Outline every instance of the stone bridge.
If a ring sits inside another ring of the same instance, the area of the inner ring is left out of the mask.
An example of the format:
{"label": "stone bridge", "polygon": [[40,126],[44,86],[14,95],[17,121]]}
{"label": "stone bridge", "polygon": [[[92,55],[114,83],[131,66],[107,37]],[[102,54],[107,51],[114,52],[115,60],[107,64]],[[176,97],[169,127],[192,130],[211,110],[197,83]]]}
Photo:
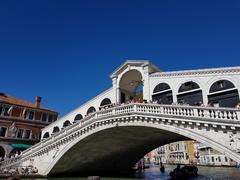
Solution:
{"label": "stone bridge", "polygon": [[1,169],[22,166],[27,166],[31,165],[37,168],[40,175],[67,175],[100,174],[106,172],[119,172],[128,170],[142,157],[148,152],[162,145],[177,141],[191,139],[198,141],[219,151],[234,160],[240,163],[240,110],[232,108],[199,107],[193,106],[165,105],[137,103],[131,103],[95,112],[79,121],[52,135],[51,137],[44,139],[39,143],[25,151],[20,156],[5,161],[1,163]]}

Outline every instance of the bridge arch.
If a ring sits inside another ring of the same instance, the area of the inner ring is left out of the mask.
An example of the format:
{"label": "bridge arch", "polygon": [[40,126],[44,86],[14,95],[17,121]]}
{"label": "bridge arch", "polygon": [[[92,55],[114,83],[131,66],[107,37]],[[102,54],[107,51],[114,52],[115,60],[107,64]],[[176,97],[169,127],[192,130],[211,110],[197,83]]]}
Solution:
{"label": "bridge arch", "polygon": [[141,72],[135,69],[133,69],[124,73],[121,77],[119,82],[120,96],[120,102],[123,103],[133,100],[143,101],[143,78]]}
{"label": "bridge arch", "polygon": [[[45,174],[57,174],[62,172],[62,162],[71,161],[77,157],[80,157],[77,153],[82,153],[88,151],[88,157],[83,157],[79,158],[79,161],[73,161],[77,164],[73,164],[65,169],[65,173],[69,173],[73,174],[79,172],[77,168],[81,167],[83,171],[86,170],[92,166],[94,166],[93,171],[101,170],[101,168],[117,168],[118,171],[124,168],[122,165],[129,168],[148,152],[160,146],[173,142],[184,140],[192,139],[202,143],[220,152],[225,154],[234,160],[239,159],[238,155],[226,147],[222,145],[217,141],[196,131],[191,131],[182,127],[174,126],[170,124],[164,124],[153,122],[145,123],[148,121],[140,120],[130,121],[124,123],[117,124],[110,122],[105,124],[105,126],[91,126],[95,127],[92,131],[89,129],[87,136],[81,137],[70,142],[67,147],[62,150],[54,160],[49,167],[49,171]],[[98,149],[98,155],[103,157],[97,157],[94,149]],[[104,166],[100,161],[100,165],[98,158],[105,161]],[[117,156],[111,157],[107,156],[110,154],[114,154]],[[119,153],[119,147],[124,147],[128,149],[122,148]],[[90,145],[88,146],[82,146],[82,143]],[[110,147],[107,152],[105,146]],[[108,146],[108,143],[112,145],[114,144],[114,146]],[[129,161],[124,161],[130,157]],[[138,142],[134,144],[136,140]],[[70,156],[71,153],[74,156]],[[116,163],[114,160],[116,157]],[[97,159],[90,159],[95,158]]]}
{"label": "bridge arch", "polygon": [[152,98],[153,101],[157,101],[160,104],[172,104],[173,100],[173,97],[172,90],[169,85],[169,84],[163,82],[161,83],[160,83],[156,86],[155,87],[153,91]]}
{"label": "bridge arch", "polygon": [[95,107],[91,106],[87,111],[86,115],[88,115],[92,113],[96,112],[96,111]]}
{"label": "bridge arch", "polygon": [[203,95],[202,90],[197,82],[193,81],[187,81],[183,83],[182,83],[178,89],[177,100],[177,102],[181,104],[181,103],[186,104],[184,103],[191,105],[199,105],[203,103]]}
{"label": "bridge arch", "polygon": [[224,79],[219,79],[221,80],[218,80],[213,83],[212,84],[209,89],[208,99],[208,103],[211,105],[218,107],[235,107],[239,102],[239,94],[238,90],[232,81]]}

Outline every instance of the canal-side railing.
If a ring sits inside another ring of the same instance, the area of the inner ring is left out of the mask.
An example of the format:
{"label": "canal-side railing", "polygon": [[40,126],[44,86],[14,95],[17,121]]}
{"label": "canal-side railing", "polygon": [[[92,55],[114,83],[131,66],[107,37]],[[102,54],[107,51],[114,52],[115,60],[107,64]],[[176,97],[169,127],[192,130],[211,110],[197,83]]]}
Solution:
{"label": "canal-side railing", "polygon": [[42,140],[37,144],[26,150],[20,155],[16,157],[1,162],[2,167],[20,162],[22,160],[30,156],[38,151],[54,142],[63,138],[67,135],[88,125],[99,119],[107,118],[113,116],[117,116],[124,115],[132,113],[140,113],[146,115],[161,115],[173,117],[194,118],[190,120],[195,121],[202,120],[208,122],[206,123],[211,123],[211,120],[219,121],[224,120],[229,120],[229,122],[239,122],[240,118],[240,110],[233,108],[226,108],[204,107],[191,106],[171,105],[148,104],[136,103],[132,103],[134,104],[129,104],[118,106],[103,110],[93,113],[81,120],[65,128],[59,132],[54,134],[48,138]]}

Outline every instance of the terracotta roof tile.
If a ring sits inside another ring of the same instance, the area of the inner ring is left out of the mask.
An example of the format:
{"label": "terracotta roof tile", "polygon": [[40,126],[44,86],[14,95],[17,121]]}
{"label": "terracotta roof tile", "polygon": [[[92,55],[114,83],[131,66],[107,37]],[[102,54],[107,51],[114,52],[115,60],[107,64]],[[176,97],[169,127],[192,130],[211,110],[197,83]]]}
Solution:
{"label": "terracotta roof tile", "polygon": [[31,108],[45,110],[55,112],[55,111],[48,109],[44,107],[36,108],[36,105],[30,102],[28,102],[24,100],[11,96],[7,95],[8,94],[2,93],[0,91],[0,102],[2,102],[10,104],[23,106]]}

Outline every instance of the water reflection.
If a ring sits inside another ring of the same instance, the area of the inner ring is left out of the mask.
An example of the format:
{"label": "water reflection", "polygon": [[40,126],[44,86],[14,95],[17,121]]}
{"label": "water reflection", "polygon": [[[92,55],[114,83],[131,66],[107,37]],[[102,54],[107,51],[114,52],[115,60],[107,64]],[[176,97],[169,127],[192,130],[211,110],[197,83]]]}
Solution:
{"label": "water reflection", "polygon": [[[198,166],[198,172],[199,176],[196,178],[193,179],[195,180],[239,180],[240,178],[240,169],[235,168],[221,167],[204,167],[200,166],[199,168]],[[165,172],[161,174],[159,167],[157,166],[152,165],[149,169],[146,169],[142,171],[138,171],[132,176],[127,177],[129,178],[124,177],[124,178],[120,177],[116,178],[106,177],[101,177],[101,180],[138,180],[142,179],[149,180],[166,180],[170,179],[169,172],[177,166],[165,165]],[[86,177],[65,177],[61,178],[50,178],[38,179],[40,178],[34,179],[25,179],[28,180],[85,180],[88,178]]]}

